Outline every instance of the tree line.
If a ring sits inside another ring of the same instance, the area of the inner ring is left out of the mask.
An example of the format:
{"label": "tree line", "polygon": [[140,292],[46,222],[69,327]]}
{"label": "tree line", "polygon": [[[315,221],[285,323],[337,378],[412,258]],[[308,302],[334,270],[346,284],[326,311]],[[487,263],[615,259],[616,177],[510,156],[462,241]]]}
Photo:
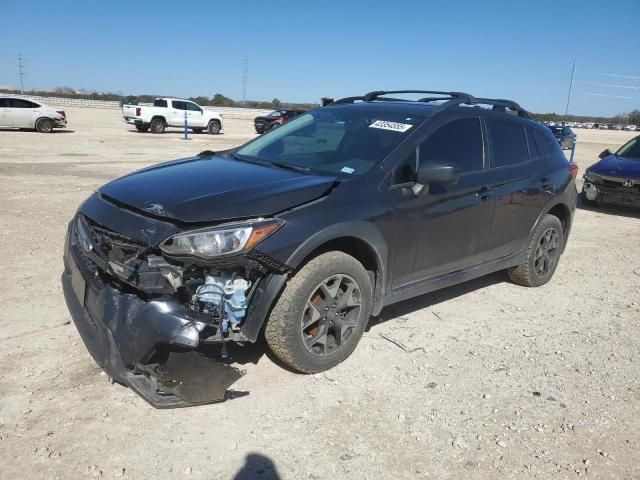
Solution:
{"label": "tree line", "polygon": [[564,121],[586,123],[603,123],[625,125],[633,124],[634,125],[640,125],[640,110],[634,109],[633,111],[618,114],[612,117],[593,116],[561,115],[563,114],[552,113],[532,114],[535,120],[540,121],[545,121],[560,122]]}
{"label": "tree line", "polygon": [[[101,93],[84,89],[75,89],[71,87],[57,87],[53,90],[41,91],[35,90],[27,91],[24,95],[48,96],[94,100],[115,101],[125,104],[152,103],[154,99],[162,95],[125,95],[120,92]],[[309,110],[318,107],[320,104],[283,102],[276,98],[271,101],[256,101],[252,100],[242,101],[237,101],[216,92],[211,98],[203,96],[189,97],[189,99],[203,106],[236,107],[243,107],[265,109],[280,109],[278,108]],[[612,117],[592,116],[563,115],[555,113],[546,113],[532,114],[537,121],[562,121],[604,123],[627,125],[628,124],[640,125],[640,110],[635,109],[629,112],[619,114]],[[1,89],[1,93],[21,93],[17,90],[11,90]],[[173,95],[163,95],[168,97]]]}
{"label": "tree line", "polygon": [[[57,87],[52,90],[33,90],[25,91],[23,95],[30,95],[48,97],[59,97],[92,100],[111,101],[116,101],[123,104],[153,103],[154,99],[160,97],[172,97],[183,98],[175,95],[125,95],[119,92],[99,92],[82,89],[75,89],[71,87]],[[320,104],[283,102],[276,98],[271,101],[257,101],[253,100],[241,101],[237,101],[218,93],[209,98],[204,96],[190,97],[188,99],[204,106],[242,107],[266,109],[275,109],[282,108],[308,110],[318,107]],[[20,90],[0,89],[0,93],[8,93],[19,94]]]}

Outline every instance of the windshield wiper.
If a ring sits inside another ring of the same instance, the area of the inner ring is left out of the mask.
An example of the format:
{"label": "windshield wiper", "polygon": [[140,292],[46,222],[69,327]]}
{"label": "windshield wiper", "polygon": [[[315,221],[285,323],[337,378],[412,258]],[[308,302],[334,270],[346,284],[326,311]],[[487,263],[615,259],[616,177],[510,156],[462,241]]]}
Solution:
{"label": "windshield wiper", "polygon": [[250,163],[256,164],[264,166],[269,166],[270,162],[263,161],[258,159],[245,157],[241,157],[238,155],[234,153],[230,154],[235,160]]}
{"label": "windshield wiper", "polygon": [[310,170],[310,168],[296,165],[289,164],[281,162],[273,161],[275,162],[268,162],[271,163],[271,164],[281,168],[295,171],[303,173],[308,173]]}
{"label": "windshield wiper", "polygon": [[236,160],[256,164],[263,166],[272,167],[276,167],[303,173],[308,173],[310,170],[310,168],[294,165],[288,164],[283,162],[262,160],[254,157],[251,158],[247,157],[241,157],[233,153],[230,155]]}

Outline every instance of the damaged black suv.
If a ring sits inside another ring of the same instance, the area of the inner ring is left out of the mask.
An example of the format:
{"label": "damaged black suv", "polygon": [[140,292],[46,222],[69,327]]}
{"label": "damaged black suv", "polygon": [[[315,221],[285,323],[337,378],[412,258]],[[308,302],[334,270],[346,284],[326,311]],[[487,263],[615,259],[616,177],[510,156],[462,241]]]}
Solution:
{"label": "damaged black suv", "polygon": [[[105,185],[84,202],[69,225],[64,255],[63,288],[74,322],[93,357],[115,381],[128,385],[157,407],[199,402],[161,379],[162,365],[171,353],[194,351],[206,343],[255,342],[262,332],[270,349],[287,365],[301,372],[321,372],[345,360],[354,351],[371,315],[377,315],[384,306],[505,268],[514,282],[527,286],[543,285],[552,277],[568,238],[576,205],[575,166],[567,161],[553,135],[513,101],[478,98],[460,92],[396,91],[346,98],[304,114],[239,148],[161,164],[132,173]],[[388,97],[416,93],[423,97],[412,101]]]}

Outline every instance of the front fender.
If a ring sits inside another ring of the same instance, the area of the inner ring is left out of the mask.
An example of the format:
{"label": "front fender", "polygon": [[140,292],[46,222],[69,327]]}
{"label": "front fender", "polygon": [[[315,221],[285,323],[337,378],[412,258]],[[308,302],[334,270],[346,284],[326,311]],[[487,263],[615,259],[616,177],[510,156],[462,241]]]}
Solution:
{"label": "front fender", "polygon": [[372,223],[363,221],[350,221],[331,225],[315,233],[296,248],[285,263],[294,269],[299,268],[304,260],[308,258],[311,254],[329,242],[343,238],[351,238],[365,243],[374,255],[377,265],[377,269],[379,277],[376,282],[374,294],[374,303],[372,311],[373,315],[377,315],[382,307],[382,299],[384,295],[387,275],[387,269],[388,249],[387,244],[382,234]]}

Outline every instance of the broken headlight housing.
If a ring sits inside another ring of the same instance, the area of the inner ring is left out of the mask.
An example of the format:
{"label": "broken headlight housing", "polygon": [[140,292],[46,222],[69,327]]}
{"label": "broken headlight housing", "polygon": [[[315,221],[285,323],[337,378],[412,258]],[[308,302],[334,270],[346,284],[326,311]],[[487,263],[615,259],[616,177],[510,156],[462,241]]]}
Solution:
{"label": "broken headlight housing", "polygon": [[174,235],[163,242],[159,248],[169,256],[193,256],[207,259],[215,257],[239,253],[250,249],[280,228],[285,222],[278,219],[259,219],[242,223],[222,225],[217,227],[184,232]]}
{"label": "broken headlight housing", "polygon": [[599,175],[587,170],[584,175],[584,179],[589,182],[598,182],[602,180],[602,177]]}

